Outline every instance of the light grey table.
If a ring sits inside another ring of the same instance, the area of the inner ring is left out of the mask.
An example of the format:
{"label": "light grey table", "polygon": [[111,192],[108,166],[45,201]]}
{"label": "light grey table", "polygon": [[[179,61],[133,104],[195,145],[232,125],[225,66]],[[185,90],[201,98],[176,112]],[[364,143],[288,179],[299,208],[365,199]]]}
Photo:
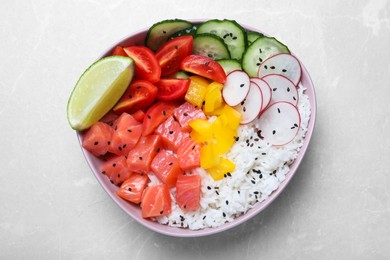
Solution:
{"label": "light grey table", "polygon": [[[390,92],[390,4],[387,0],[353,1],[214,1],[200,0],[195,2],[170,0],[158,1],[13,1],[8,0],[0,2],[0,122],[1,126],[0,177],[0,259],[242,259],[390,259],[390,225],[390,134],[389,108]],[[205,18],[228,18],[260,29],[279,38],[301,59],[311,74],[317,93],[318,105],[317,124],[310,147],[297,173],[285,191],[270,207],[248,222],[226,232],[208,237],[185,239],[169,237],[152,232],[135,222],[114,204],[95,179],[83,157],[74,132],[69,127],[66,118],[66,106],[69,95],[80,74],[110,45],[130,33],[164,19],[177,17],[186,19]]]}

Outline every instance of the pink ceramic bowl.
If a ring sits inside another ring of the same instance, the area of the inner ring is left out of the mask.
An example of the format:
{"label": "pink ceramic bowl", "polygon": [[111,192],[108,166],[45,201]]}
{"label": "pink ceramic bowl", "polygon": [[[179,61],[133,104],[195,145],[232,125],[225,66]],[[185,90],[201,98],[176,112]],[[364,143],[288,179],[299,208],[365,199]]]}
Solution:
{"label": "pink ceramic bowl", "polygon": [[[100,167],[103,162],[81,147],[81,135],[77,133],[78,139],[83,153],[93,173],[103,188],[117,205],[129,215],[138,222],[148,228],[159,233],[171,236],[180,237],[196,237],[209,235],[228,230],[250,219],[258,214],[274,201],[280,194],[288,184],[292,178],[301,162],[308,147],[311,138],[315,123],[316,115],[316,100],[314,88],[308,72],[302,63],[302,74],[301,83],[304,87],[309,98],[311,107],[311,117],[309,122],[308,129],[303,145],[296,160],[292,164],[286,178],[281,184],[278,189],[271,194],[268,199],[256,205],[245,214],[237,218],[233,221],[216,228],[207,228],[197,231],[186,229],[172,227],[160,224],[150,220],[142,218],[140,206],[129,203],[116,195],[117,187],[109,182],[108,178],[100,173]],[[144,45],[144,40],[148,29],[145,29],[131,34],[122,40],[114,44],[98,58],[102,58],[111,54],[116,45],[124,46],[137,45]],[[265,33],[255,28],[240,24],[249,31],[256,31]],[[194,24],[202,22],[204,20],[192,20]]]}

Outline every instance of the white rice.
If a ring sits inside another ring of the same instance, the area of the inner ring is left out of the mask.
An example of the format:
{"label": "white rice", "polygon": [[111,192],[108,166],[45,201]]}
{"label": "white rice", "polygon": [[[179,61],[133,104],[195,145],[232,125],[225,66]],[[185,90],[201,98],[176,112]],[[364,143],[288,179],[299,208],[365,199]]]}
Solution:
{"label": "white rice", "polygon": [[[304,94],[303,86],[300,84],[298,90],[299,98],[298,107],[301,117],[301,125],[298,133],[294,140],[287,144],[281,147],[275,147],[258,138],[255,130],[257,121],[253,122],[252,124],[240,126],[238,130],[239,139],[225,156],[236,164],[236,169],[228,176],[218,181],[214,181],[210,175],[204,170],[200,168],[193,171],[192,174],[198,174],[202,176],[202,181],[200,207],[198,210],[186,212],[181,210],[176,203],[175,198],[175,190],[171,189],[172,205],[172,211],[171,215],[158,217],[156,219],[159,223],[177,227],[188,228],[194,230],[202,229],[208,227],[217,227],[232,221],[237,217],[245,213],[252,207],[268,198],[272,192],[276,190],[284,179],[289,170],[289,166],[295,159],[303,143],[304,137],[306,133],[311,111],[308,96]],[[152,176],[150,185],[161,182],[156,177]]]}

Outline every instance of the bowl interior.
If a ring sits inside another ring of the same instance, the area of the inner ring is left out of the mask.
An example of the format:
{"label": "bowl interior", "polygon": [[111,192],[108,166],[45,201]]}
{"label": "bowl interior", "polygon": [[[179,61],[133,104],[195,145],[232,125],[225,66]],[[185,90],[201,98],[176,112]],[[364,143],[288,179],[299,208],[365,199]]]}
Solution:
{"label": "bowl interior", "polygon": [[[292,163],[284,181],[280,184],[279,188],[275,191],[264,201],[259,203],[245,214],[237,218],[233,221],[216,228],[207,228],[197,231],[186,229],[176,228],[160,224],[156,222],[142,218],[140,209],[138,205],[131,204],[120,198],[116,194],[117,187],[111,183],[106,176],[100,173],[100,168],[102,161],[81,147],[83,153],[93,173],[103,188],[118,206],[139,223],[150,229],[162,234],[179,237],[196,237],[214,234],[234,227],[246,221],[259,213],[273,201],[283,190],[290,181],[302,160],[309,144],[314,127],[316,115],[316,100],[314,88],[308,72],[302,63],[302,74],[301,83],[306,90],[305,92],[308,96],[311,107],[311,116],[309,121],[308,128],[304,142],[296,160]],[[147,29],[145,29],[130,35],[116,43],[100,56],[99,58],[110,55],[117,45],[125,46],[136,45],[144,45]],[[261,31],[252,27],[241,25],[246,29],[250,31]],[[81,146],[81,133],[77,133],[77,136]],[[202,21],[193,21],[195,23]]]}

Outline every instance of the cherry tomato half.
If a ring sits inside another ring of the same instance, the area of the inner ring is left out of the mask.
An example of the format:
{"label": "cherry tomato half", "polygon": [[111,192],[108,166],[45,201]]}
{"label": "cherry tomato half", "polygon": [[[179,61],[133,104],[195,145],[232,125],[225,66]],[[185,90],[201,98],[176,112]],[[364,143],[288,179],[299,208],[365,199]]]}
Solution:
{"label": "cherry tomato half", "polygon": [[169,76],[179,71],[180,69],[180,64],[184,58],[188,56],[192,53],[193,41],[193,36],[180,36],[169,41],[164,44],[161,48],[156,51],[156,57],[161,67],[161,77]]}
{"label": "cherry tomato half", "polygon": [[179,105],[175,102],[171,101],[159,101],[149,108],[146,113],[143,121],[142,130],[142,136],[146,136],[152,134],[156,128],[170,116],[173,114],[174,110]]}
{"label": "cherry tomato half", "polygon": [[226,74],[220,64],[208,57],[193,54],[188,56],[182,61],[181,65],[181,69],[188,72],[216,81],[223,84],[226,80]]}
{"label": "cherry tomato half", "polygon": [[127,57],[128,56],[121,46],[116,46],[113,51],[112,54],[114,56],[123,56]]}
{"label": "cherry tomato half", "polygon": [[172,78],[168,79],[162,79],[158,82],[154,84],[158,87],[157,99],[166,101],[178,99],[184,97],[189,87],[191,80],[189,79],[179,79]]}
{"label": "cherry tomato half", "polygon": [[134,80],[127,89],[124,94],[113,109],[116,114],[120,114],[124,112],[130,113],[134,113],[138,110],[147,108],[148,106],[152,104],[155,99],[157,95],[158,91],[157,87],[148,81],[144,80]]}
{"label": "cherry tomato half", "polygon": [[142,46],[132,46],[128,47],[125,47],[124,50],[129,57],[133,58],[136,68],[135,75],[137,79],[142,79],[150,81],[152,83],[159,81],[161,74],[161,68],[157,60],[155,55],[149,48]]}

